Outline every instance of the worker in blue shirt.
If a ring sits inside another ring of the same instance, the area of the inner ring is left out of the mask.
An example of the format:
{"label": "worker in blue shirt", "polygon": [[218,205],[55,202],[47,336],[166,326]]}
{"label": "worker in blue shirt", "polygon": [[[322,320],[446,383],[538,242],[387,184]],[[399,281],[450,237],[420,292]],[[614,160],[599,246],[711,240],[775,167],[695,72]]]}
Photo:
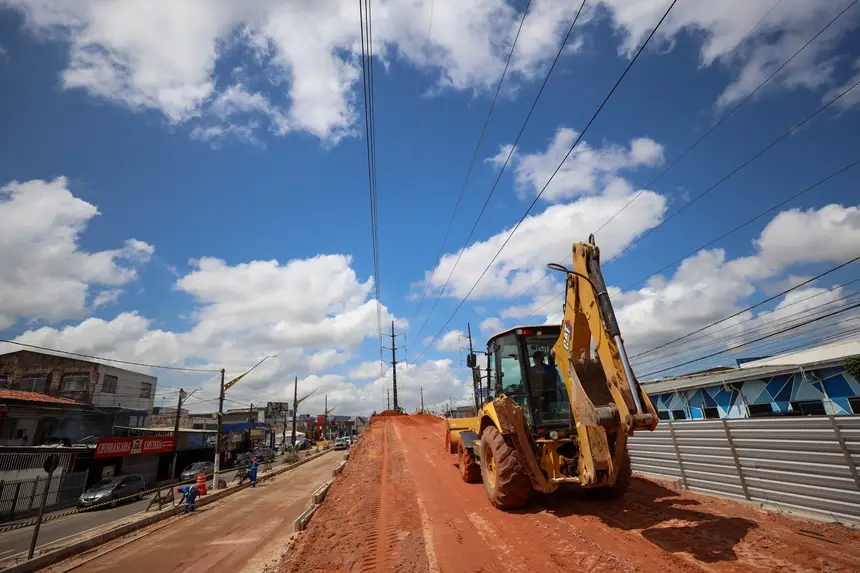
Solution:
{"label": "worker in blue shirt", "polygon": [[185,505],[184,513],[188,514],[189,510],[193,512],[196,510],[195,505],[195,501],[200,492],[196,485],[190,484],[178,488],[178,492],[183,495],[183,501]]}
{"label": "worker in blue shirt", "polygon": [[257,472],[259,464],[259,458],[255,456],[252,460],[247,471],[240,481],[240,485],[244,484],[245,479],[250,479],[250,487],[254,488],[256,486]]}

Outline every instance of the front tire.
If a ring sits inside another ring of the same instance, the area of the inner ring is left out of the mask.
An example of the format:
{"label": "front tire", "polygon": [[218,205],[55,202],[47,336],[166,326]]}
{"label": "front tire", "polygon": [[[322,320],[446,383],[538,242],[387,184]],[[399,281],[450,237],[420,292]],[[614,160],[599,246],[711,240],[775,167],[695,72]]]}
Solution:
{"label": "front tire", "polygon": [[481,468],[472,449],[465,447],[461,440],[458,446],[458,463],[461,477],[465,483],[477,483],[481,481]]}
{"label": "front tire", "polygon": [[527,503],[531,490],[531,483],[515,449],[508,444],[496,427],[491,425],[484,429],[481,436],[481,443],[482,453],[480,463],[481,475],[491,503],[496,507],[502,509],[511,509],[519,507]]}

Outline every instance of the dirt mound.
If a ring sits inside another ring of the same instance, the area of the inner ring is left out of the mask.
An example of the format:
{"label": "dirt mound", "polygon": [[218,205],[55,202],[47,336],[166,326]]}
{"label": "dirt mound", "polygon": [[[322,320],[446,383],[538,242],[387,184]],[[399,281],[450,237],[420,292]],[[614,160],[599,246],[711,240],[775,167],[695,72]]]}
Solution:
{"label": "dirt mound", "polygon": [[407,416],[403,414],[394,410],[385,410],[371,417],[374,418],[397,417]]}

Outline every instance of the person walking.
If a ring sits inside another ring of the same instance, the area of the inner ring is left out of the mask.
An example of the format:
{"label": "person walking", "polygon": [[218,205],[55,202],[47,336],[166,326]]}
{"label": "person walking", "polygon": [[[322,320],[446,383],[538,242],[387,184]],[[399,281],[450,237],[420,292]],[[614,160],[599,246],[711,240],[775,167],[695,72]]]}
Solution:
{"label": "person walking", "polygon": [[196,511],[195,502],[196,502],[196,498],[200,493],[196,485],[190,484],[192,485],[186,485],[178,488],[178,492],[183,496],[183,502],[185,506],[184,514],[186,514],[190,511],[192,512]]}
{"label": "person walking", "polygon": [[257,475],[257,471],[260,463],[259,458],[255,456],[252,460],[247,471],[240,481],[239,485],[242,485],[246,479],[250,479],[250,487],[255,488],[256,484]]}

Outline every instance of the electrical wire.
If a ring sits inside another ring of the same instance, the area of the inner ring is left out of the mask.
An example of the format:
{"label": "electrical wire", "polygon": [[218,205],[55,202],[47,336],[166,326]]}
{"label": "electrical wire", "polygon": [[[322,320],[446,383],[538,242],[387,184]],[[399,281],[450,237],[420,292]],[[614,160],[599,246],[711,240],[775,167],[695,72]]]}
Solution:
{"label": "electrical wire", "polygon": [[492,100],[478,141],[475,147],[467,172],[452,213],[431,273],[426,282],[416,316],[420,313],[437,267],[440,261],[456,215],[478,156],[479,151],[484,139],[502,85],[505,78],[526,17],[529,11],[531,0],[529,0],[520,20],[519,26],[510,50],[501,76],[498,83]]}
{"label": "electrical wire", "polygon": [[859,0],[851,0],[853,1],[804,44],[791,56],[777,68],[763,81],[742,100],[726,114],[704,134],[682,153],[654,179],[634,196],[628,203],[623,206],[613,215],[594,233],[595,235],[604,228],[633,202],[659,180],[681,160],[704,140],[738,109],[748,101],[774,77],[797,57],[800,53],[820,36],[848,10]]}
{"label": "electrical wire", "polygon": [[[646,185],[594,232],[595,235],[602,230],[634,201],[645,192],[650,190],[652,186],[732,115],[739,108],[748,101],[781,70],[855,4],[857,0],[853,1],[769,76],[697,140],[683,151],[680,155],[655,178]],[[603,264],[608,264],[646,236],[650,234],[669,220],[718,186],[789,135],[806,123],[858,85],[854,84],[835,98],[808,117],[743,164],[667,218],[637,238],[620,252],[614,255]],[[549,276],[545,272],[538,280],[518,295],[506,310],[511,308],[523,297]],[[761,22],[736,46],[733,51],[737,49]],[[776,8],[776,4],[762,19],[762,21]]]}
{"label": "electrical wire", "polygon": [[855,308],[860,308],[860,302],[833,312],[806,321],[757,338],[753,340],[732,346],[722,350],[714,352],[704,356],[688,360],[672,366],[656,370],[640,376],[643,378],[671,370],[672,370],[729,352],[779,335],[796,329],[809,324],[846,312]]}
{"label": "electrical wire", "polygon": [[151,364],[103,357],[74,352],[55,349],[42,346],[4,339],[0,339],[0,343],[4,343],[45,351],[80,357],[108,362],[112,362],[143,367],[168,370],[194,372],[220,372],[220,370],[212,369],[205,369]]}
{"label": "electrical wire", "polygon": [[[827,307],[831,307],[838,303],[847,304],[850,299],[855,299],[860,296],[860,292],[855,292],[815,307],[805,309],[778,317],[771,322],[765,322],[746,330],[734,337],[740,340],[749,339],[766,331],[824,314],[829,311]],[[674,356],[691,355],[721,346],[725,343],[725,339],[716,339],[712,338],[697,346],[689,347],[687,342],[682,350],[666,355],[651,357],[644,360],[635,362],[636,368],[644,368],[646,364],[650,364],[648,368],[653,369],[659,364],[669,362]],[[760,314],[752,320],[763,320],[771,316],[773,312]],[[738,326],[738,323],[726,327],[720,331]],[[732,338],[733,334],[729,333],[724,338]]]}
{"label": "electrical wire", "polygon": [[686,339],[694,335],[749,311],[759,307],[785,295],[797,289],[854,263],[860,260],[860,256],[857,256],[800,283],[738,311],[668,342],[659,345],[630,357],[632,359],[643,356],[660,349]]}
{"label": "electrical wire", "polygon": [[382,338],[381,280],[380,271],[380,249],[378,217],[377,173],[376,164],[375,109],[372,40],[372,12],[370,0],[358,0],[360,19],[361,57],[364,106],[369,198],[371,226],[375,292],[376,298],[377,330],[380,358],[383,359]]}
{"label": "electrical wire", "polygon": [[[642,353],[630,357],[630,361],[635,363],[638,367],[650,362],[660,360],[672,356],[676,356],[707,347],[712,342],[708,342],[704,345],[693,348],[687,348],[687,345],[706,339],[713,342],[713,337],[717,334],[731,328],[735,328],[743,324],[770,316],[775,313],[818,297],[860,281],[860,279],[854,279],[793,302],[772,311],[764,312],[741,321],[727,325],[722,328],[706,334],[700,333],[700,336],[687,341],[684,348],[677,352],[670,354],[657,357],[649,357],[642,360],[636,360],[636,357],[645,355],[647,353]],[[818,306],[785,316],[777,320],[826,306],[835,302],[845,300],[850,297],[856,296],[860,293],[856,292]],[[674,349],[671,345],[666,349]]]}
{"label": "electrical wire", "polygon": [[486,274],[493,264],[552,181],[565,162],[603,109],[646,47],[677,2],[677,0],[673,0],[668,8],[611,89],[557,167],[510,233],[477,280],[446,321],[442,328],[431,340],[420,354],[419,359],[429,349],[431,344],[438,338]]}

